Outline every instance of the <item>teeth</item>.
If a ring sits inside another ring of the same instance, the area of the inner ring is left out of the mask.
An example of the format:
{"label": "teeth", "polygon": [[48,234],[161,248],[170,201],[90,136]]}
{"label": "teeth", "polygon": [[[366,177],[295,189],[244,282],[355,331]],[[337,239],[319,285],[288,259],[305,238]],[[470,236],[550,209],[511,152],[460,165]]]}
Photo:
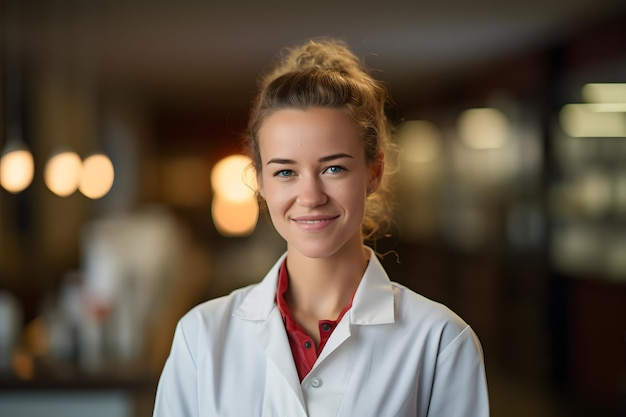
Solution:
{"label": "teeth", "polygon": [[324,220],[300,220],[297,222],[308,224],[313,224],[320,223]]}

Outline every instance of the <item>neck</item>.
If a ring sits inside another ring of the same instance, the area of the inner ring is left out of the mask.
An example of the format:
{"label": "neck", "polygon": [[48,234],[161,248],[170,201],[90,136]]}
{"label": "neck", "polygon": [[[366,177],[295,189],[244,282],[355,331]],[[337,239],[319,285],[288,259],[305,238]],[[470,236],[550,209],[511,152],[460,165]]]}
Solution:
{"label": "neck", "polygon": [[361,243],[358,247],[346,248],[333,256],[324,258],[308,258],[293,250],[289,252],[287,259],[287,267],[289,272],[290,282],[286,298],[291,310],[297,315],[301,314],[316,320],[329,319],[335,319],[338,315],[349,303],[361,280],[369,259],[369,252]]}

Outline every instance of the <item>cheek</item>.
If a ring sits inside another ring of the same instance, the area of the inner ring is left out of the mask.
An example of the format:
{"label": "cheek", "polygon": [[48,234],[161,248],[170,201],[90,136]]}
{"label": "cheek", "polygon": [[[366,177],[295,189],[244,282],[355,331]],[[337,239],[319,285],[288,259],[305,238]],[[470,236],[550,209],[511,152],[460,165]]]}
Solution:
{"label": "cheek", "polygon": [[257,176],[257,181],[259,193],[267,202],[268,197],[272,197],[273,193],[272,188],[272,178],[265,172],[263,172]]}
{"label": "cheek", "polygon": [[365,211],[366,199],[366,189],[365,184],[356,184],[348,187],[344,187],[340,190],[338,195],[344,196],[342,199],[344,204],[348,206],[349,210],[354,212],[358,212]]}
{"label": "cheek", "polygon": [[265,185],[263,187],[263,193],[262,195],[266,202],[268,208],[271,212],[275,212],[281,210],[286,203],[287,197],[284,187],[278,187],[272,184],[271,180],[270,182],[265,182]]}

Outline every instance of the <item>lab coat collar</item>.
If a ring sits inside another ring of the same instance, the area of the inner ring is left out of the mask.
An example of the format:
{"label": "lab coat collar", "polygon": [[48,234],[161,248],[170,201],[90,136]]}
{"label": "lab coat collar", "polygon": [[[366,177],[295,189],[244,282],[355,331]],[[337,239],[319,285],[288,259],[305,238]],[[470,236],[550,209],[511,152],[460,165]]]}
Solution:
{"label": "lab coat collar", "polygon": [[[367,247],[370,252],[370,260],[355,294],[349,314],[350,324],[369,325],[394,323],[394,299],[393,290],[389,279],[374,251]],[[275,302],[279,269],[287,254],[285,253],[278,260],[266,275],[262,281],[253,288],[233,315],[243,319],[257,321],[267,320],[270,314],[276,306]]]}
{"label": "lab coat collar", "polygon": [[359,325],[372,325],[393,323],[395,318],[394,311],[394,297],[392,285],[382,265],[373,250],[368,247],[370,254],[370,259],[366,270],[354,296],[352,307],[349,312],[350,316],[350,323]]}
{"label": "lab coat collar", "polygon": [[234,316],[242,318],[247,320],[260,321],[266,320],[272,311],[276,306],[275,298],[277,289],[279,269],[288,253],[284,253],[273,266],[260,283],[256,284],[242,302],[238,309],[234,312]]}

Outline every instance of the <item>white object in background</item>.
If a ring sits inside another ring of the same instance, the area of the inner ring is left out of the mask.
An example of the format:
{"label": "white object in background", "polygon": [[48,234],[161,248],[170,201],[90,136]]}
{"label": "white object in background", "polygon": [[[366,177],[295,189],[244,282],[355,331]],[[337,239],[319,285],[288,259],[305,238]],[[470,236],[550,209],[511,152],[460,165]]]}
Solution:
{"label": "white object in background", "polygon": [[88,337],[82,341],[92,348],[92,342],[106,345],[108,354],[114,358],[128,361],[138,359],[142,352],[146,326],[154,307],[158,305],[166,294],[164,287],[179,268],[179,248],[181,239],[176,221],[167,210],[159,207],[147,207],[135,212],[99,219],[91,223],[85,228],[82,241],[84,277],[84,295],[88,305],[106,314],[100,325],[106,321],[106,332],[100,335],[107,340],[96,340],[92,322],[84,328]]}

